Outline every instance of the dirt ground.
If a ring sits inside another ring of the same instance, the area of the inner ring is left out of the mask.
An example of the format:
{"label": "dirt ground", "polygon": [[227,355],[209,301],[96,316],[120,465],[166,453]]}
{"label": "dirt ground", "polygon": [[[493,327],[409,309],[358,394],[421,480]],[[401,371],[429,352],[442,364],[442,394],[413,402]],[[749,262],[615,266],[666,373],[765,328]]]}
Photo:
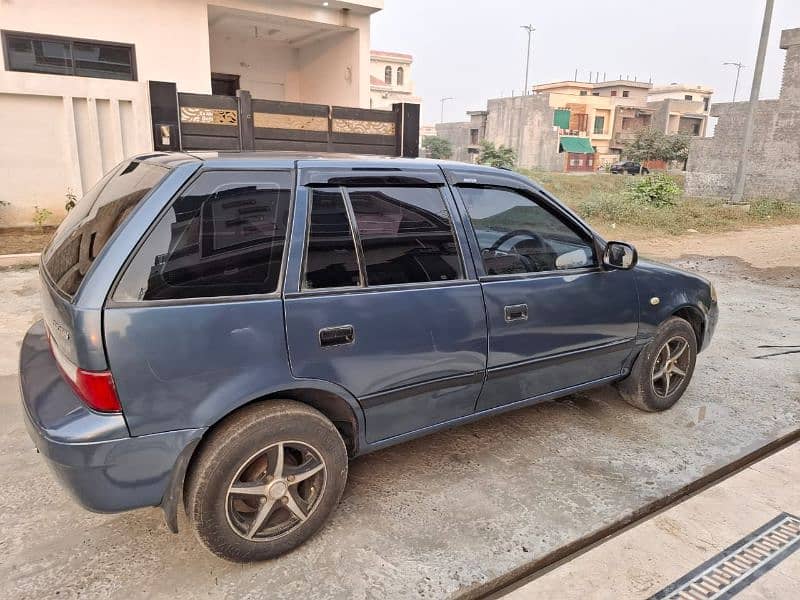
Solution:
{"label": "dirt ground", "polygon": [[688,234],[676,237],[638,238],[634,235],[624,238],[635,245],[643,257],[672,262],[680,267],[701,271],[711,276],[737,272],[742,279],[756,281],[793,288],[800,288],[800,225],[791,225],[755,228],[712,234]]}
{"label": "dirt ground", "polygon": [[17,227],[18,228],[4,228],[0,229],[0,255],[38,252],[42,251],[52,236],[56,228],[50,226],[46,226],[41,229]]}
{"label": "dirt ground", "polygon": [[457,597],[586,536],[750,452],[800,427],[800,355],[786,350],[800,346],[800,305],[796,283],[800,267],[786,246],[797,248],[799,227],[653,241],[631,239],[645,254],[699,272],[715,282],[720,300],[720,323],[710,348],[699,356],[694,379],[679,403],[668,412],[653,414],[632,409],[609,387],[512,412],[367,455],[352,462],[346,492],[330,523],[304,546],[279,560],[253,565],[231,565],[204,552],[181,519],[182,533],[170,535],[157,508],[112,515],[94,515],[79,508],[53,479],[25,432],[17,388],[17,354],[22,333],[39,317],[36,274],[33,270],[0,271],[0,445],[0,582],[0,598],[167,598],[286,597],[359,599]]}

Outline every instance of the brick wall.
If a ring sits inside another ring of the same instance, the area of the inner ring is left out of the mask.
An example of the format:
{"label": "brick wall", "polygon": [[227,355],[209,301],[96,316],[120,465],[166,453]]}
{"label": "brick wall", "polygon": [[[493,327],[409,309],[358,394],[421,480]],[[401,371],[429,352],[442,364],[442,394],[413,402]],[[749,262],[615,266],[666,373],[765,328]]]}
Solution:
{"label": "brick wall", "polygon": [[[782,90],[778,100],[759,100],[755,116],[753,138],[749,150],[749,165],[745,185],[745,198],[772,198],[800,202],[800,28],[782,31],[781,47],[787,49]],[[711,116],[719,117],[713,138],[693,138],[690,148],[686,177],[686,194],[692,196],[728,196],[732,193],[748,106],[747,102],[712,104]]]}

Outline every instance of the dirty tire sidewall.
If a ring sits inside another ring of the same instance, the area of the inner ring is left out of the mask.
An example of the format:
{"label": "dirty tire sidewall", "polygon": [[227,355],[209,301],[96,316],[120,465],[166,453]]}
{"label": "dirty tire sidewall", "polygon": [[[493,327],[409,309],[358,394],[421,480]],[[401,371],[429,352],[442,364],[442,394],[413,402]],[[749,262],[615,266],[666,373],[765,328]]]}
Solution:
{"label": "dirty tire sidewall", "polygon": [[[695,331],[687,321],[678,317],[671,317],[660,325],[653,340],[642,350],[634,363],[629,376],[617,385],[622,396],[628,403],[642,410],[653,412],[666,410],[672,407],[681,397],[690,383],[696,365],[697,349],[697,340]],[[652,376],[652,368],[659,351],[667,340],[679,335],[688,341],[690,358],[686,376],[676,390],[667,397],[658,396],[653,389]]]}
{"label": "dirty tire sidewall", "polygon": [[[247,562],[269,559],[290,551],[315,534],[326,521],[340,499],[347,479],[348,463],[346,448],[340,435],[331,422],[320,412],[304,404],[289,400],[259,402],[244,408],[221,422],[204,441],[187,474],[184,501],[187,514],[197,537],[211,552],[225,559],[237,562]],[[226,500],[228,487],[240,466],[256,452],[274,443],[289,440],[307,442],[321,454],[327,469],[326,485],[319,503],[308,519],[283,536],[274,540],[257,542],[244,539],[232,530],[228,522]]]}

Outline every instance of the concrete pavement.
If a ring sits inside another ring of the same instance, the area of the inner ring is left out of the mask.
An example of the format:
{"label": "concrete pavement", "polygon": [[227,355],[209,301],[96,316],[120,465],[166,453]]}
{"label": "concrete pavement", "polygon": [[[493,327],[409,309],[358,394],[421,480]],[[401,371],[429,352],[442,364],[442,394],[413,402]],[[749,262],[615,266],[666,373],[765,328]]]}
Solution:
{"label": "concrete pavement", "polygon": [[[589,600],[593,599],[638,600],[652,596],[668,598],[706,599],[733,589],[738,599],[787,600],[800,597],[800,442],[795,444],[754,464],[746,469],[609,540],[503,596],[504,600],[573,599]],[[777,519],[781,525],[776,535],[770,535],[766,541],[746,540],[749,535]]]}
{"label": "concrete pavement", "polygon": [[343,501],[324,531],[292,554],[268,563],[244,566],[228,564],[208,554],[185,528],[178,536],[168,533],[157,508],[116,515],[96,515],[81,510],[55,482],[25,433],[17,395],[16,366],[19,339],[38,313],[35,271],[0,271],[0,383],[0,481],[0,598],[131,598],[261,597],[348,598],[442,598],[472,592],[604,527],[800,426],[800,354],[753,358],[766,352],[758,346],[798,344],[800,317],[797,290],[743,280],[734,270],[716,278],[721,304],[720,325],[712,347],[700,356],[694,380],[680,403],[667,413],[647,414],[625,405],[611,387],[503,415],[365,456],[354,461]]}

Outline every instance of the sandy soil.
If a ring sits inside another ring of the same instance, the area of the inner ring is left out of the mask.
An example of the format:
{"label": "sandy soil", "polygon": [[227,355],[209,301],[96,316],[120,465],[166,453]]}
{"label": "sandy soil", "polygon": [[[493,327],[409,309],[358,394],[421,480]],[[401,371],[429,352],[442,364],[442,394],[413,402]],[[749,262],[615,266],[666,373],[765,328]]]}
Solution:
{"label": "sandy soil", "polygon": [[736,257],[757,269],[788,267],[800,268],[800,224],[748,229],[743,230],[709,234],[689,234],[677,237],[630,239],[644,256],[662,259],[676,259],[688,256]]}
{"label": "sandy soil", "polygon": [[38,252],[42,251],[53,235],[55,227],[46,226],[41,231],[34,228],[8,228],[0,230],[0,255],[5,254],[12,254]]}

